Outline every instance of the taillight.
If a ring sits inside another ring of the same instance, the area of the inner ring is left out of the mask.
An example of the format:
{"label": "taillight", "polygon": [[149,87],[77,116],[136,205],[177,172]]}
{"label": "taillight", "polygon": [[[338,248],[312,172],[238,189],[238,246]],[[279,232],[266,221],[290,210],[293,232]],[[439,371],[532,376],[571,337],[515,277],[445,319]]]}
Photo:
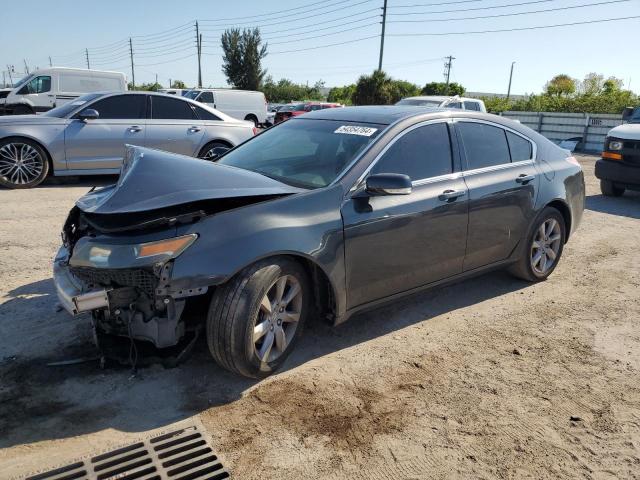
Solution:
{"label": "taillight", "polygon": [[254,126],[252,129],[253,134],[254,136],[258,134],[258,129]]}

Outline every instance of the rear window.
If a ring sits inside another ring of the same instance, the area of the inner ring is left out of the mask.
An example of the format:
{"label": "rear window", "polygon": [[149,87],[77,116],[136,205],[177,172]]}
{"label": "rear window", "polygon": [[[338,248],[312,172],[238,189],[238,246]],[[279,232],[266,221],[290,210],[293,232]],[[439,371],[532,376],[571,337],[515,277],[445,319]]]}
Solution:
{"label": "rear window", "polygon": [[438,107],[441,103],[441,101],[437,100],[415,99],[403,99],[396,103],[396,105],[424,106],[429,106]]}
{"label": "rear window", "polygon": [[480,104],[477,102],[469,101],[465,101],[464,104],[465,109],[468,110],[477,111],[481,111]]}
{"label": "rear window", "polygon": [[203,108],[196,106],[194,106],[195,109],[198,116],[201,120],[213,120],[217,121],[221,120],[220,118],[211,112]]}

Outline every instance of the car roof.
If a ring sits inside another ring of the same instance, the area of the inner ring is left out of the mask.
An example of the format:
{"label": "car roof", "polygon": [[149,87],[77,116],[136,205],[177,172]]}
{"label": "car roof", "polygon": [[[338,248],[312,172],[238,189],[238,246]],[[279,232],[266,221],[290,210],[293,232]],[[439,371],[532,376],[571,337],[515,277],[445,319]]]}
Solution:
{"label": "car roof", "polygon": [[432,95],[434,96],[428,95],[430,96],[418,96],[406,97],[402,100],[410,99],[417,100],[432,100],[441,102],[454,99],[458,99],[462,101],[470,101],[481,102],[481,100],[473,98],[457,96],[438,96]]}
{"label": "car roof", "polygon": [[415,106],[396,105],[392,106],[366,106],[350,107],[327,109],[310,112],[298,118],[303,119],[318,119],[383,124],[388,125],[404,118],[432,113],[439,117],[446,117],[451,116],[451,109],[445,109]]}

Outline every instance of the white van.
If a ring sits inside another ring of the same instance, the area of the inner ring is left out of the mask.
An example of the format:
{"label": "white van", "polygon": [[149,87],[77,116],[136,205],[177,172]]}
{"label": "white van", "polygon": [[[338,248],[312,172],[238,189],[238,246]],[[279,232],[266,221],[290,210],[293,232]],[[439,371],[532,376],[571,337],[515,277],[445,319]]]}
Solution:
{"label": "white van", "polygon": [[71,101],[78,97],[87,93],[106,91],[127,91],[126,77],[123,73],[115,72],[55,67],[37,70],[23,78],[9,92],[0,92],[0,111],[5,114],[31,114],[46,111]]}
{"label": "white van", "polygon": [[194,89],[187,93],[185,97],[204,103],[228,115],[238,119],[252,121],[256,127],[261,124],[265,124],[267,115],[267,104],[265,96],[262,92],[230,89]]}
{"label": "white van", "polygon": [[185,89],[171,88],[163,89],[158,89],[158,92],[176,96],[184,96],[191,90],[189,89]]}

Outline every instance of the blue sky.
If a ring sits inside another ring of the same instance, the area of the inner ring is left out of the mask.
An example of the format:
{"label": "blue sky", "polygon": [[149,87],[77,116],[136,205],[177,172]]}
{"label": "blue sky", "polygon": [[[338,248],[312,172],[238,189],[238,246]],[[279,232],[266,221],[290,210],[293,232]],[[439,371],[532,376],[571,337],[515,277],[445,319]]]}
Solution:
{"label": "blue sky", "polygon": [[[128,54],[128,37],[133,36],[136,83],[154,81],[156,73],[160,83],[166,85],[169,79],[180,79],[193,86],[197,78],[195,32],[191,23],[198,18],[203,34],[203,84],[215,86],[226,85],[221,71],[220,34],[225,27],[258,25],[269,42],[269,54],[264,65],[275,79],[286,77],[298,82],[325,81],[327,86],[341,85],[355,81],[359,74],[371,72],[378,64],[381,7],[384,0],[285,0],[269,2],[255,0],[233,1],[192,0],[187,3],[172,1],[136,2],[116,0],[106,2],[32,0],[27,7],[21,2],[3,2],[0,32],[0,69],[8,64],[23,73],[25,59],[31,68],[47,66],[51,55],[54,65],[85,67],[84,49],[88,48],[92,68],[115,69],[124,72],[131,78]],[[530,12],[606,2],[597,0],[388,0],[388,19],[383,68],[394,77],[422,84],[443,79],[443,57],[454,55],[451,79],[461,83],[470,91],[506,92],[511,61],[516,61],[512,93],[539,92],[553,75],[563,72],[580,79],[591,71],[621,78],[635,91],[640,91],[640,65],[637,47],[640,39],[640,18],[611,22],[600,22],[604,19],[640,16],[640,0],[620,1],[580,8],[479,19],[470,17]],[[595,23],[555,28],[495,33],[427,36],[423,34],[510,29],[599,20]],[[279,53],[328,45],[333,46],[295,52]],[[433,20],[429,22],[399,22],[402,20]],[[486,8],[520,4],[503,8]]]}

